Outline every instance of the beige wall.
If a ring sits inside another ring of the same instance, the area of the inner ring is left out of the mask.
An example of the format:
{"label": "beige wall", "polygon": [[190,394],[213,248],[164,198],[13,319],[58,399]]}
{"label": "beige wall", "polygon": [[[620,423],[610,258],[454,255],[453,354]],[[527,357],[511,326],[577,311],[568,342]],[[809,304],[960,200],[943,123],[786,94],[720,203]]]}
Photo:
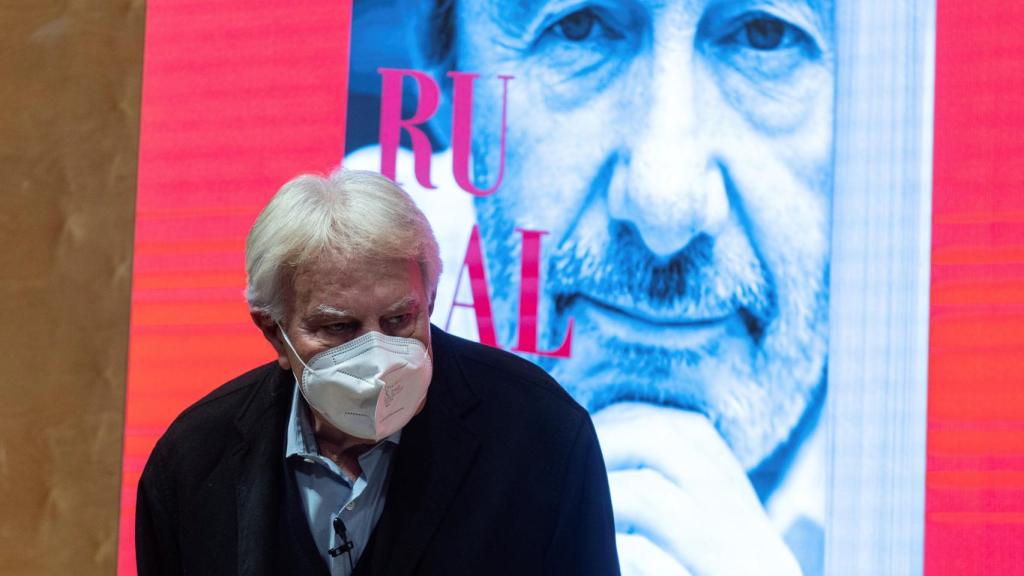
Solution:
{"label": "beige wall", "polygon": [[120,458],[122,435],[144,11],[144,1],[113,0],[63,1],[25,0],[0,4],[0,309],[0,357],[5,374],[0,380],[0,574],[110,574],[115,571]]}

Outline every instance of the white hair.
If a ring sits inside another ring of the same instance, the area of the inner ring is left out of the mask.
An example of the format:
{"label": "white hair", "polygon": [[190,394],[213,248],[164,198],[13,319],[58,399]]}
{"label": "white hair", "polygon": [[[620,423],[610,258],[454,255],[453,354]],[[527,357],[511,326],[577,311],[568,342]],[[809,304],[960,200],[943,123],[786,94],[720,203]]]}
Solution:
{"label": "white hair", "polygon": [[432,304],[441,270],[439,248],[429,223],[410,196],[395,183],[381,175],[370,171],[338,170],[326,178],[318,175],[304,175],[294,178],[282,187],[258,216],[248,236],[246,246],[247,298],[250,310],[267,314],[275,321],[284,322],[292,282],[296,269],[327,254],[335,254],[345,258],[402,259],[417,262]]}

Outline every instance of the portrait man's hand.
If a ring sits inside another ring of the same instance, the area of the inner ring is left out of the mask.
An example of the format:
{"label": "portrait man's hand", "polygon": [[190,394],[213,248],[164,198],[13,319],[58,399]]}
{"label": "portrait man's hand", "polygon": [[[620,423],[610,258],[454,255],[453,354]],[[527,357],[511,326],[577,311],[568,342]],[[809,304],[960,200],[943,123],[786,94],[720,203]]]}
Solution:
{"label": "portrait man's hand", "polygon": [[618,549],[623,575],[691,575],[696,576],[801,575],[799,564],[767,516],[746,474],[712,424],[702,414],[642,403],[619,403],[594,414],[594,419],[608,470],[616,525]]}

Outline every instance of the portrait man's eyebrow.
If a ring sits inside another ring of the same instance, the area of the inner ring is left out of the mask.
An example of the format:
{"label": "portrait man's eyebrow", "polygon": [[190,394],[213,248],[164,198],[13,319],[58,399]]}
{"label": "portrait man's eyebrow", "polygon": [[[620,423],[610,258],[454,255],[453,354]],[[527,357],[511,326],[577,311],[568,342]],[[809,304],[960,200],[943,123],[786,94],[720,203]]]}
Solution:
{"label": "portrait man's eyebrow", "polygon": [[[472,196],[473,220],[445,223],[445,201],[462,202],[463,189],[410,191],[439,229],[477,226],[490,314],[499,347],[514,349],[521,333],[523,230],[542,232],[536,315],[538,349],[553,350],[571,334],[571,355],[523,354],[549,372],[592,415],[606,457],[623,570],[659,573],[823,573],[825,495],[822,411],[826,395],[835,64],[832,2],[791,1],[453,2],[419,5],[419,36],[408,41],[409,62],[423,64],[441,91],[441,110],[427,123],[435,135],[432,172],[451,172],[450,71],[474,73],[471,162],[478,185],[489,185],[504,161],[503,181],[493,194]],[[469,338],[478,337],[479,317],[464,295],[438,301],[433,316]],[[344,161],[366,168],[379,168],[380,149],[369,134],[355,137]],[[458,245],[446,246],[450,273],[467,285],[465,231]],[[375,42],[375,34],[355,28],[353,47]],[[408,167],[397,167],[412,182],[413,150],[402,149]],[[660,503],[653,511],[639,496],[656,493]],[[505,152],[498,144],[506,111]],[[506,92],[498,76],[512,76]]]}

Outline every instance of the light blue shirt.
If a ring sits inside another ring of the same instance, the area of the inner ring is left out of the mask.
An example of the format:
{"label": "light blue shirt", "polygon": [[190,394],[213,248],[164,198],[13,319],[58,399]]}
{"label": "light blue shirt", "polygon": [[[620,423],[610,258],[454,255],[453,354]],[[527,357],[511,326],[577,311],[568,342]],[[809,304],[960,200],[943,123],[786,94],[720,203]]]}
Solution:
{"label": "light blue shirt", "polygon": [[296,385],[286,431],[286,460],[295,477],[309,527],[317,548],[333,576],[349,576],[352,571],[348,555],[343,553],[334,558],[328,552],[342,543],[333,526],[334,519],[339,516],[345,524],[349,540],[354,544],[351,554],[351,566],[357,563],[384,508],[389,466],[400,439],[400,430],[357,457],[363,472],[352,484],[335,462],[320,454],[314,433],[309,409]]}

